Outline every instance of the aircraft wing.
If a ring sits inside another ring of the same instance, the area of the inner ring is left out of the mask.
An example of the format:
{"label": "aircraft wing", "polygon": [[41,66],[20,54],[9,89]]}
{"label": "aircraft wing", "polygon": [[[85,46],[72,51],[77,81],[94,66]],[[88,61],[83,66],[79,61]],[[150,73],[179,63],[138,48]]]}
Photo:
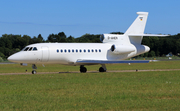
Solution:
{"label": "aircraft wing", "polygon": [[92,64],[110,64],[123,63],[149,63],[149,60],[121,60],[117,61],[113,60],[77,60],[77,63],[81,63]]}

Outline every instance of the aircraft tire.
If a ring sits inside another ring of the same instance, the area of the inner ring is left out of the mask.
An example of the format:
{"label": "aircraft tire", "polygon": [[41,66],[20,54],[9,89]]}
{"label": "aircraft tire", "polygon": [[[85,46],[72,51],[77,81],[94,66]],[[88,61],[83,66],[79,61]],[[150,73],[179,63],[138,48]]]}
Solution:
{"label": "aircraft tire", "polygon": [[103,67],[100,67],[99,70],[99,72],[106,72],[106,69],[105,71]]}
{"label": "aircraft tire", "polygon": [[80,70],[81,73],[86,73],[87,72],[87,68],[85,67],[81,67]]}
{"label": "aircraft tire", "polygon": [[32,74],[36,74],[36,71],[34,70],[33,69]]}

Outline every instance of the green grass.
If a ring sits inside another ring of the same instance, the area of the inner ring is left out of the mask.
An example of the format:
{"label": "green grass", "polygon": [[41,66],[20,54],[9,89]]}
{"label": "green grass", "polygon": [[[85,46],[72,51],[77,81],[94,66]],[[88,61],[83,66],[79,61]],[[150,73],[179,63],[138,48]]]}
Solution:
{"label": "green grass", "polygon": [[[133,70],[140,69],[138,70],[149,69],[155,70],[158,69],[180,69],[180,61],[161,61],[157,62],[153,62],[140,64],[130,64],[132,65],[124,64],[107,64],[106,66],[108,71],[113,70]],[[44,68],[42,65],[37,65],[38,69],[37,68],[37,72],[66,72],[79,71],[79,66],[70,66],[55,64],[48,64],[47,66],[46,64]],[[0,64],[0,73],[22,73],[26,71],[26,68],[28,72],[31,72],[32,70],[32,68],[30,64],[27,65],[29,66],[21,66],[18,64]],[[98,71],[99,67],[101,67],[101,65],[94,65],[90,66],[84,66],[87,67],[87,71]]]}
{"label": "green grass", "polygon": [[170,71],[166,72],[143,72],[109,73],[89,73],[85,74],[79,73],[57,74],[35,75],[5,75],[0,77],[0,110],[132,110],[136,111],[143,110],[179,110],[180,98],[180,78],[179,71]]}
{"label": "green grass", "polygon": [[[137,111],[142,110],[158,110],[180,110],[180,71],[155,71],[151,72],[126,72],[86,73],[71,73],[49,74],[21,75],[0,75],[0,110],[5,110],[9,111],[14,110],[60,110],[64,111],[65,110],[129,110]],[[147,64],[133,64],[129,65],[125,64],[115,64],[107,65],[108,70],[115,70],[154,69],[179,69],[180,64],[179,61],[165,61],[161,62],[154,62]],[[78,71],[80,67],[76,66],[48,65],[45,68],[39,65],[38,71],[47,72],[45,71],[53,72],[60,71],[64,72],[69,71]],[[31,70],[30,66],[26,67],[20,66],[17,63],[12,65],[0,65],[1,68],[0,71],[8,73],[24,71],[24,68],[30,68],[27,70]],[[93,71],[97,70],[101,65],[96,65],[94,66],[87,66],[88,70]]]}

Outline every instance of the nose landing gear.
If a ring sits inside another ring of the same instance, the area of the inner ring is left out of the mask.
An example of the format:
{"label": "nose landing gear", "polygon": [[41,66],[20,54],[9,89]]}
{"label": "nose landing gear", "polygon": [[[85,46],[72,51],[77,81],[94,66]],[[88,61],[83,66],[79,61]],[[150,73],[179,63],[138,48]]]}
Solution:
{"label": "nose landing gear", "polygon": [[32,70],[33,68],[32,73],[32,74],[36,74],[37,72],[36,73],[37,66],[34,64],[32,64]]}
{"label": "nose landing gear", "polygon": [[36,74],[36,70],[32,70],[32,74]]}

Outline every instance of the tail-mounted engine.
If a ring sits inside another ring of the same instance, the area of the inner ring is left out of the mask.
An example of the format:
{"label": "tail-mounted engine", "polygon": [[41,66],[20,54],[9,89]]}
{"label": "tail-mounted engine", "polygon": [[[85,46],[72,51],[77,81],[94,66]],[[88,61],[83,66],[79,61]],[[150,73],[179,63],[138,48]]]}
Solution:
{"label": "tail-mounted engine", "polygon": [[120,40],[118,40],[120,35],[110,34],[104,34],[100,35],[100,41],[104,43],[109,43],[113,42],[113,43],[118,41]]}
{"label": "tail-mounted engine", "polygon": [[125,54],[130,53],[135,51],[135,47],[130,45],[112,45],[111,47],[111,51],[115,54]]}

